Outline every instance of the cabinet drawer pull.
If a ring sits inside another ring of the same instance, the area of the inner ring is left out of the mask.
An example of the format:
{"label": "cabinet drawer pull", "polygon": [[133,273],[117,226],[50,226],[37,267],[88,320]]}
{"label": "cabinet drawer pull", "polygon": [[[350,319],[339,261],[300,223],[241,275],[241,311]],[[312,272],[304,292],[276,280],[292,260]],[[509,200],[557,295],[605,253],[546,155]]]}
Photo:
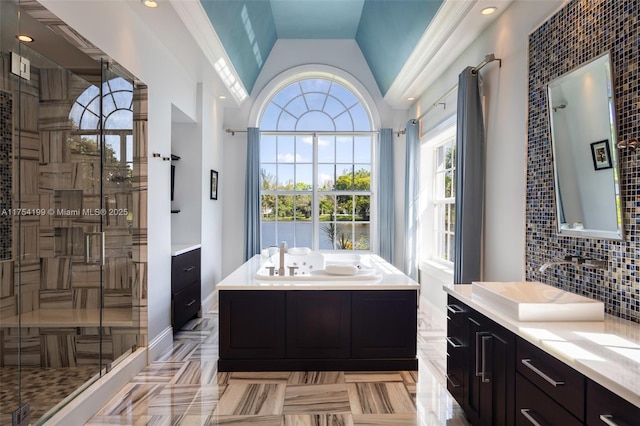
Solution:
{"label": "cabinet drawer pull", "polygon": [[601,414],[599,417],[600,420],[604,423],[609,426],[618,426],[618,424],[613,421],[613,417],[614,416],[610,415]]}
{"label": "cabinet drawer pull", "polygon": [[482,369],[480,373],[482,382],[487,383],[491,382],[490,376],[487,378],[489,374],[487,371],[486,364],[487,357],[486,352],[486,343],[492,339],[492,336],[488,335],[484,335],[481,339],[482,343],[481,342],[482,350],[482,359],[481,366],[482,364]]}
{"label": "cabinet drawer pull", "polygon": [[529,409],[525,408],[520,410],[521,413],[532,425],[537,426],[543,426],[543,423],[541,423],[534,418],[532,414],[534,413]]}
{"label": "cabinet drawer pull", "polygon": [[446,339],[449,344],[454,348],[458,348],[463,347],[465,346],[461,343],[457,343],[454,339],[447,336]]}
{"label": "cabinet drawer pull", "polygon": [[189,272],[195,269],[196,267],[192,265],[193,266],[190,266],[186,268],[183,269],[184,272]]}
{"label": "cabinet drawer pull", "polygon": [[462,308],[456,305],[448,305],[450,304],[446,305],[447,309],[448,310],[453,313],[456,314],[463,313],[464,311]]}
{"label": "cabinet drawer pull", "polygon": [[521,362],[527,367],[553,386],[555,387],[566,384],[562,381],[558,381],[554,380],[551,378],[546,374],[531,364],[531,359],[522,359]]}
{"label": "cabinet drawer pull", "polygon": [[455,381],[453,377],[448,374],[445,375],[447,379],[451,384],[453,388],[460,388],[461,386],[460,384]]}
{"label": "cabinet drawer pull", "polygon": [[473,318],[470,317],[467,319],[475,325],[479,327],[480,327],[480,323],[473,319]]}
{"label": "cabinet drawer pull", "polygon": [[196,301],[194,298],[192,301],[185,305],[188,307],[192,306]]}

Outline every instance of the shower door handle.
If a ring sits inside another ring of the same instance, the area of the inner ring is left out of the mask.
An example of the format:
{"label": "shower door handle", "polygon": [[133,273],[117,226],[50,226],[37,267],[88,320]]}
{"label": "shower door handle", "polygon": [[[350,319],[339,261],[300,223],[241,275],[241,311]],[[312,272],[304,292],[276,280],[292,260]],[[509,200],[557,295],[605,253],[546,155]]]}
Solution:
{"label": "shower door handle", "polygon": [[84,260],[86,264],[99,265],[105,266],[105,233],[103,232],[84,233]]}

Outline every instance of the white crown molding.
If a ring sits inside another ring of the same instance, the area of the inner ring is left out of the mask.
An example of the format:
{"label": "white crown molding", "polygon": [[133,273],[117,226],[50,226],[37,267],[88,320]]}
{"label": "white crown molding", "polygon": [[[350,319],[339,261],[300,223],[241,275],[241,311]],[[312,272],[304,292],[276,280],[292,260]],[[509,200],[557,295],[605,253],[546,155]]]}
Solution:
{"label": "white crown molding", "polygon": [[[214,67],[219,58],[223,58],[232,74],[245,92],[248,93],[239,75],[235,69],[231,60],[228,56],[213,26],[199,0],[168,0],[191,34],[210,63]],[[232,96],[238,106],[242,104],[243,99],[239,99],[234,91],[227,89],[228,93]],[[223,82],[222,86],[226,87]]]}
{"label": "white crown molding", "polygon": [[445,0],[424,33],[384,97],[386,101],[394,107],[399,106],[401,102],[406,105],[405,94],[418,76],[432,61],[435,54],[452,34],[478,0],[467,1],[451,0]]}
{"label": "white crown molding", "polygon": [[[421,38],[384,97],[393,108],[402,109],[408,108],[412,102],[407,100],[409,96],[418,98],[438,77],[507,7],[514,0],[471,0],[467,1],[453,0],[445,0]],[[497,14],[490,16],[481,16],[480,9],[491,5],[500,7]]]}

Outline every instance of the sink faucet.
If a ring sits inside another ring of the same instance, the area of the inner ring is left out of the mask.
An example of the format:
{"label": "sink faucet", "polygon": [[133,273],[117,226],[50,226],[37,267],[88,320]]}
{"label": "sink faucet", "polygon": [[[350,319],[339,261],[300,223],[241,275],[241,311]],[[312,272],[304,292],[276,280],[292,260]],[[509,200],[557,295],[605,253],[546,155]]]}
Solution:
{"label": "sink faucet", "polygon": [[568,255],[563,258],[564,259],[546,262],[539,268],[539,272],[543,273],[551,266],[555,265],[570,264],[581,265],[584,267],[589,267],[599,269],[604,269],[606,266],[606,261],[587,258],[575,255]]}
{"label": "sink faucet", "polygon": [[286,241],[282,241],[279,250],[279,264],[278,275],[281,276],[285,276],[285,266],[284,264],[285,254],[287,251],[287,243]]}
{"label": "sink faucet", "polygon": [[539,268],[539,272],[543,273],[550,267],[554,265],[573,264],[580,264],[581,262],[574,260],[559,260],[555,261],[552,261],[546,262]]}

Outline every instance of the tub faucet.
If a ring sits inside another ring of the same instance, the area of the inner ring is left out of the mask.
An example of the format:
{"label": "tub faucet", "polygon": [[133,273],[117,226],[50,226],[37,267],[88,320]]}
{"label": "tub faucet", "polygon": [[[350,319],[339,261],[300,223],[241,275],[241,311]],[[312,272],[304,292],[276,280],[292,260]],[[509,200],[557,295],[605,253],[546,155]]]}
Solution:
{"label": "tub faucet", "polygon": [[286,241],[282,241],[279,250],[279,264],[278,275],[281,276],[285,276],[285,264],[284,266],[285,260],[285,254],[287,251],[287,243]]}

